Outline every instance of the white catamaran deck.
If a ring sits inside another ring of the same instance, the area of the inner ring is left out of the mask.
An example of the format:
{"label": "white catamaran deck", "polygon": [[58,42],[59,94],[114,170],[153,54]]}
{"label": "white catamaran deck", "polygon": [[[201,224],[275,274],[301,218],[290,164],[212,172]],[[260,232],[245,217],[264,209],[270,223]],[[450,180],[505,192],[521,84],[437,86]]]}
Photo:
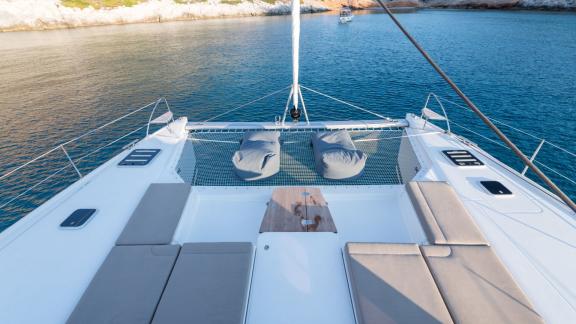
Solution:
{"label": "white catamaran deck", "polygon": [[[118,162],[128,154],[127,150],[82,179],[0,234],[0,277],[1,323],[61,323],[67,320],[118,238],[150,183],[192,183],[192,188],[171,244],[198,242],[251,242],[255,248],[246,309],[246,323],[355,323],[355,317],[342,250],[348,242],[406,243],[427,244],[427,238],[403,184],[411,180],[446,181],[451,184],[493,248],[540,315],[549,323],[570,323],[576,321],[576,277],[576,222],[567,207],[542,189],[533,185],[479,149],[466,145],[429,124],[423,130],[420,118],[409,116],[407,129],[354,130],[368,136],[376,136],[380,140],[361,145],[373,159],[367,162],[369,178],[337,183],[314,178],[296,178],[313,170],[310,164],[289,160],[290,156],[310,159],[308,144],[300,145],[299,151],[290,151],[288,140],[304,141],[311,131],[285,133],[283,168],[295,167],[275,179],[246,186],[226,169],[240,133],[204,133],[186,130],[186,120],[182,119],[139,142],[135,148],[158,148],[162,152],[146,167],[118,167]],[[320,189],[330,211],[337,232],[259,232],[273,189],[286,185],[311,186]],[[460,168],[453,165],[440,152],[446,149],[467,149],[487,164],[482,167]],[[58,226],[76,208],[96,208],[97,212],[92,220],[82,229],[64,230]],[[494,198],[480,187],[477,181],[486,179],[500,181],[514,193],[510,198]],[[202,151],[220,150],[220,155],[210,160]],[[200,138],[227,142],[193,142]],[[195,158],[190,158],[190,144],[194,144]],[[382,134],[398,139],[383,140]]]}
{"label": "white catamaran deck", "polygon": [[[487,167],[463,169],[456,168],[445,158],[438,159],[442,150],[458,147],[470,150],[469,147],[443,136],[422,136],[413,138],[413,142],[427,155],[418,155],[430,164],[429,170],[423,170],[419,175],[432,180],[447,180],[455,188],[494,249],[547,322],[554,323],[570,323],[576,319],[576,279],[573,274],[576,269],[576,263],[570,260],[576,260],[576,221],[572,212],[556,198],[529,184],[530,180],[511,173],[509,168],[480,149],[475,152],[485,163]],[[502,182],[514,193],[512,197],[501,198],[490,195],[478,184],[482,180],[494,180]],[[410,118],[412,128],[407,131],[416,135],[424,131],[418,130],[423,121]]]}

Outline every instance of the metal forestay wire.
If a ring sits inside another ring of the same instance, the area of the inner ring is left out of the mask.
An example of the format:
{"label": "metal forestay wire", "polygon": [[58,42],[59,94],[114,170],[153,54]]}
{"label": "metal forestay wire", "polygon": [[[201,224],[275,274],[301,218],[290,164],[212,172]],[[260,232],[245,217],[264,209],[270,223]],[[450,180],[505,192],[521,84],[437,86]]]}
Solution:
{"label": "metal forestay wire", "polygon": [[386,120],[391,120],[390,118],[361,107],[358,106],[340,99],[334,97],[316,90],[311,89],[302,85],[299,86],[304,89],[312,92],[325,97],[341,103],[362,111],[373,115]]}
{"label": "metal forestay wire", "polygon": [[293,85],[290,85],[283,88],[273,92],[265,95],[249,102],[229,110],[203,121],[204,122],[208,122],[225,115],[237,110],[245,107],[264,99],[277,94],[291,87]]}
{"label": "metal forestay wire", "polygon": [[[325,97],[348,106],[386,120],[391,120],[391,118],[377,113],[365,108],[360,107],[351,103],[335,97],[331,96],[320,91],[316,90],[300,85],[301,88]],[[267,94],[263,96],[241,105],[209,118],[202,122],[208,122],[223,116],[240,109],[250,105],[254,103],[277,94],[293,86],[290,85],[283,88],[273,92]]]}

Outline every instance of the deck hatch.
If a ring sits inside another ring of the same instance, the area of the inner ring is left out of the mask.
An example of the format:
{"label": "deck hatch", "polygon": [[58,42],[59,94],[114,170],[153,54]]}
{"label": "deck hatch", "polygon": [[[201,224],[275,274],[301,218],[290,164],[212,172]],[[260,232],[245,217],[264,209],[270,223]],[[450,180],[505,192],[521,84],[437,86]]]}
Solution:
{"label": "deck hatch", "polygon": [[144,166],[149,164],[158,154],[162,150],[158,149],[135,149],[122,160],[118,165],[123,166]]}
{"label": "deck hatch", "polygon": [[96,211],[96,209],[77,209],[60,224],[60,227],[65,228],[80,228],[84,226],[92,217]]}
{"label": "deck hatch", "polygon": [[467,150],[442,150],[443,154],[451,161],[456,165],[461,167],[476,166],[482,166],[485,164],[482,162]]}
{"label": "deck hatch", "polygon": [[489,192],[493,195],[511,195],[512,193],[510,190],[501,183],[497,181],[480,181],[481,185]]}

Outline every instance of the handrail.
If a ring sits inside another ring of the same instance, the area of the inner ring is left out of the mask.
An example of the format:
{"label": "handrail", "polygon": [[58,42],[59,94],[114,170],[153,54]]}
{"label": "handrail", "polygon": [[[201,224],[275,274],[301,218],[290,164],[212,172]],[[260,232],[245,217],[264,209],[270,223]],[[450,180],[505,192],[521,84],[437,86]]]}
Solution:
{"label": "handrail", "polygon": [[76,165],[62,144],[60,147],[64,153],[66,157],[78,175],[80,179],[81,177],[82,179],[82,175],[81,173],[76,166]]}
{"label": "handrail", "polygon": [[398,20],[388,7],[380,0],[376,0],[385,11],[395,24],[406,37],[422,55],[438,74],[441,78],[442,77],[455,92],[478,117],[514,152],[514,154],[518,157],[566,204],[572,211],[576,213],[576,204],[551,180],[531,161],[527,158],[517,146],[477,107],[440,67],[420,45]]}
{"label": "handrail", "polygon": [[[447,113],[444,107],[444,106],[437,95],[432,92],[430,92],[427,97],[424,107],[424,108],[431,109],[427,107],[431,96],[434,97],[434,98],[439,105],[442,111],[443,111],[444,117],[446,121],[447,127],[447,133],[450,134],[451,132],[450,121],[448,117]],[[427,121],[428,117],[426,120]]]}
{"label": "handrail", "polygon": [[[540,161],[536,160],[536,158],[545,144],[552,146],[552,147],[572,156],[576,158],[576,154],[568,150],[541,137],[537,136],[519,128],[511,126],[496,119],[490,118],[493,122],[498,123],[515,131],[525,135],[539,142],[530,158],[530,161],[539,165],[572,184],[576,184],[576,182],[569,177],[563,174],[559,171],[547,165]],[[492,143],[508,150],[512,150],[509,147],[498,141],[458,123],[451,119],[452,124],[466,131]],[[437,95],[431,92],[428,96],[427,101],[431,96],[436,97],[439,103],[443,101],[449,103],[458,107],[468,109],[466,107]],[[526,177],[526,173],[528,169],[528,165],[525,165],[522,171],[519,171],[520,175]]]}
{"label": "handrail", "polygon": [[[68,162],[57,170],[46,177],[26,188],[21,192],[0,205],[0,210],[13,202],[62,172],[69,167],[73,168],[79,178],[84,177],[77,166],[77,163],[113,144],[137,132],[143,130],[146,126],[146,136],[148,136],[151,119],[157,106],[162,102],[166,104],[168,111],[171,111],[167,101],[163,96],[157,100],[128,113],[76,137],[70,140],[64,142],[24,163],[0,176],[0,180],[3,180],[29,165],[58,150],[62,150]],[[81,139],[99,130],[101,130],[126,118],[149,107],[155,103],[154,109],[151,114],[147,123],[89,152],[77,158],[72,158],[66,149],[65,146]]]}
{"label": "handrail", "polygon": [[[541,139],[532,134],[518,128],[516,128],[512,126],[498,120],[494,118],[488,117],[491,121],[502,125],[510,128],[526,135],[530,137],[532,137],[536,139]],[[466,109],[466,111],[473,113],[473,111],[468,107],[457,103],[448,99],[438,96],[437,96],[440,100],[451,104],[461,108]],[[433,94],[433,92],[430,93]]]}
{"label": "handrail", "polygon": [[[497,119],[489,117],[492,122],[497,123],[518,132],[530,137],[539,141],[545,140],[543,137],[539,137],[533,134],[519,128],[512,126]],[[464,106],[448,99],[442,97],[430,91],[429,95],[433,95],[437,97],[439,101],[443,101],[464,109],[469,112],[474,113],[466,106]],[[546,144],[550,145],[576,158],[576,153],[572,152],[567,149],[560,146],[548,140],[546,140]]]}
{"label": "handrail", "polygon": [[0,176],[0,180],[1,180],[9,176],[15,172],[36,161],[42,158],[66,145],[76,141],[85,137],[95,132],[113,124],[144,109],[149,107],[153,104],[157,102],[157,101],[150,103],[122,116],[111,121],[99,127],[89,131],[83,134],[72,139],[62,143],[47,151],[39,155],[23,164]]}
{"label": "handrail", "polygon": [[[530,161],[534,161],[536,157],[540,151],[542,147],[546,142],[544,139],[542,139],[537,147],[530,158]],[[528,166],[525,166],[521,174],[524,176],[528,169]]]}
{"label": "handrail", "polygon": [[27,188],[22,192],[9,200],[5,203],[1,205],[0,204],[0,209],[1,209],[7,206],[17,199],[23,196],[30,191],[39,186],[53,177],[61,172],[65,169],[70,167],[71,165],[70,164],[66,164],[55,172],[44,178],[40,181],[33,185]]}
{"label": "handrail", "polygon": [[[576,158],[576,153],[572,152],[569,150],[544,138],[545,137],[540,137],[521,129],[517,127],[512,126],[497,119],[493,118],[489,118],[492,122],[497,123],[534,139],[542,143],[549,145],[570,155]],[[456,106],[462,108],[466,109],[466,111],[473,112],[467,107],[459,104],[453,101],[444,98],[432,92],[428,94],[434,96],[441,102],[446,102]],[[533,155],[539,151],[538,146],[534,151]],[[485,136],[475,133],[477,135],[485,137]],[[494,140],[487,138],[485,138],[494,142]],[[473,132],[466,128],[465,129],[471,132]],[[464,128],[460,124],[459,127]],[[456,123],[453,120],[452,123]]]}
{"label": "handrail", "polygon": [[[494,118],[489,118],[492,122],[500,124],[523,134],[532,138],[539,140],[540,141],[545,139],[534,135],[533,134],[521,129],[515,127]],[[570,151],[558,145],[547,140],[546,139],[546,144],[550,145],[574,157],[576,157],[576,153]],[[459,104],[450,100],[440,97],[439,97],[441,100],[447,102],[461,108],[467,109],[465,110],[472,112],[468,107]]]}
{"label": "handrail", "polygon": [[[83,160],[89,156],[90,156],[115,143],[143,129],[146,126],[142,126],[138,128],[106,144],[101,146],[94,150],[76,159],[76,163]],[[136,142],[131,142],[132,145],[136,144],[134,143]],[[126,150],[126,147],[121,148]]]}
{"label": "handrail", "polygon": [[[146,136],[150,135],[149,134],[150,125],[152,121],[152,116],[153,118],[154,113],[158,106],[163,100],[167,108],[168,112],[172,113],[171,112],[169,105],[167,101],[164,97],[160,97],[156,102],[149,117],[148,124],[147,122]],[[173,122],[173,117],[172,120]]]}
{"label": "handrail", "polygon": [[534,162],[537,163],[547,169],[561,177],[575,185],[576,185],[576,181],[573,180],[562,174],[556,170],[548,166],[541,162],[537,161]]}
{"label": "handrail", "polygon": [[453,121],[452,122],[453,124],[467,131],[483,138],[491,142],[492,143],[507,149],[509,149],[507,146],[497,141],[479,133],[468,128],[460,124]]}
{"label": "handrail", "polygon": [[112,141],[80,157],[75,160],[69,159],[70,164],[69,162],[62,167],[40,181],[31,186],[27,188],[22,192],[1,205],[0,204],[0,209],[4,208],[17,199],[23,196],[30,191],[35,188],[44,183],[64,170],[72,166],[76,171],[81,178],[83,177],[74,164],[81,161],[87,157],[92,155],[107,147],[132,134],[142,129],[146,126],[141,126],[135,130],[128,133]]}

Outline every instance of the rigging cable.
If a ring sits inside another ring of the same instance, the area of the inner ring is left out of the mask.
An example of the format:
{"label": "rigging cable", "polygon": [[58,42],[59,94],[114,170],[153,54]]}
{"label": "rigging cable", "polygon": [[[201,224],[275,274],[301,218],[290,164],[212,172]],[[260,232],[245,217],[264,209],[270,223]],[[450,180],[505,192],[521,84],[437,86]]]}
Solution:
{"label": "rigging cable", "polygon": [[398,20],[388,7],[380,0],[376,0],[378,3],[385,11],[395,24],[423,56],[434,69],[450,86],[472,111],[476,113],[479,117],[522,161],[526,165],[571,209],[576,213],[576,204],[527,157],[522,152],[495,124],[490,121],[490,120],[463,92],[439,66],[420,45]]}
{"label": "rigging cable", "polygon": [[242,108],[269,97],[281,92],[291,87],[293,85],[290,85],[276,91],[267,94],[263,96],[234,108],[226,111],[222,113],[205,120],[202,122],[208,122],[225,115]]}
{"label": "rigging cable", "polygon": [[391,121],[392,119],[364,108],[358,106],[340,99],[334,97],[313,89],[301,85],[301,88],[333,100],[340,103],[344,104],[356,109],[360,110],[378,117],[386,120]]}

